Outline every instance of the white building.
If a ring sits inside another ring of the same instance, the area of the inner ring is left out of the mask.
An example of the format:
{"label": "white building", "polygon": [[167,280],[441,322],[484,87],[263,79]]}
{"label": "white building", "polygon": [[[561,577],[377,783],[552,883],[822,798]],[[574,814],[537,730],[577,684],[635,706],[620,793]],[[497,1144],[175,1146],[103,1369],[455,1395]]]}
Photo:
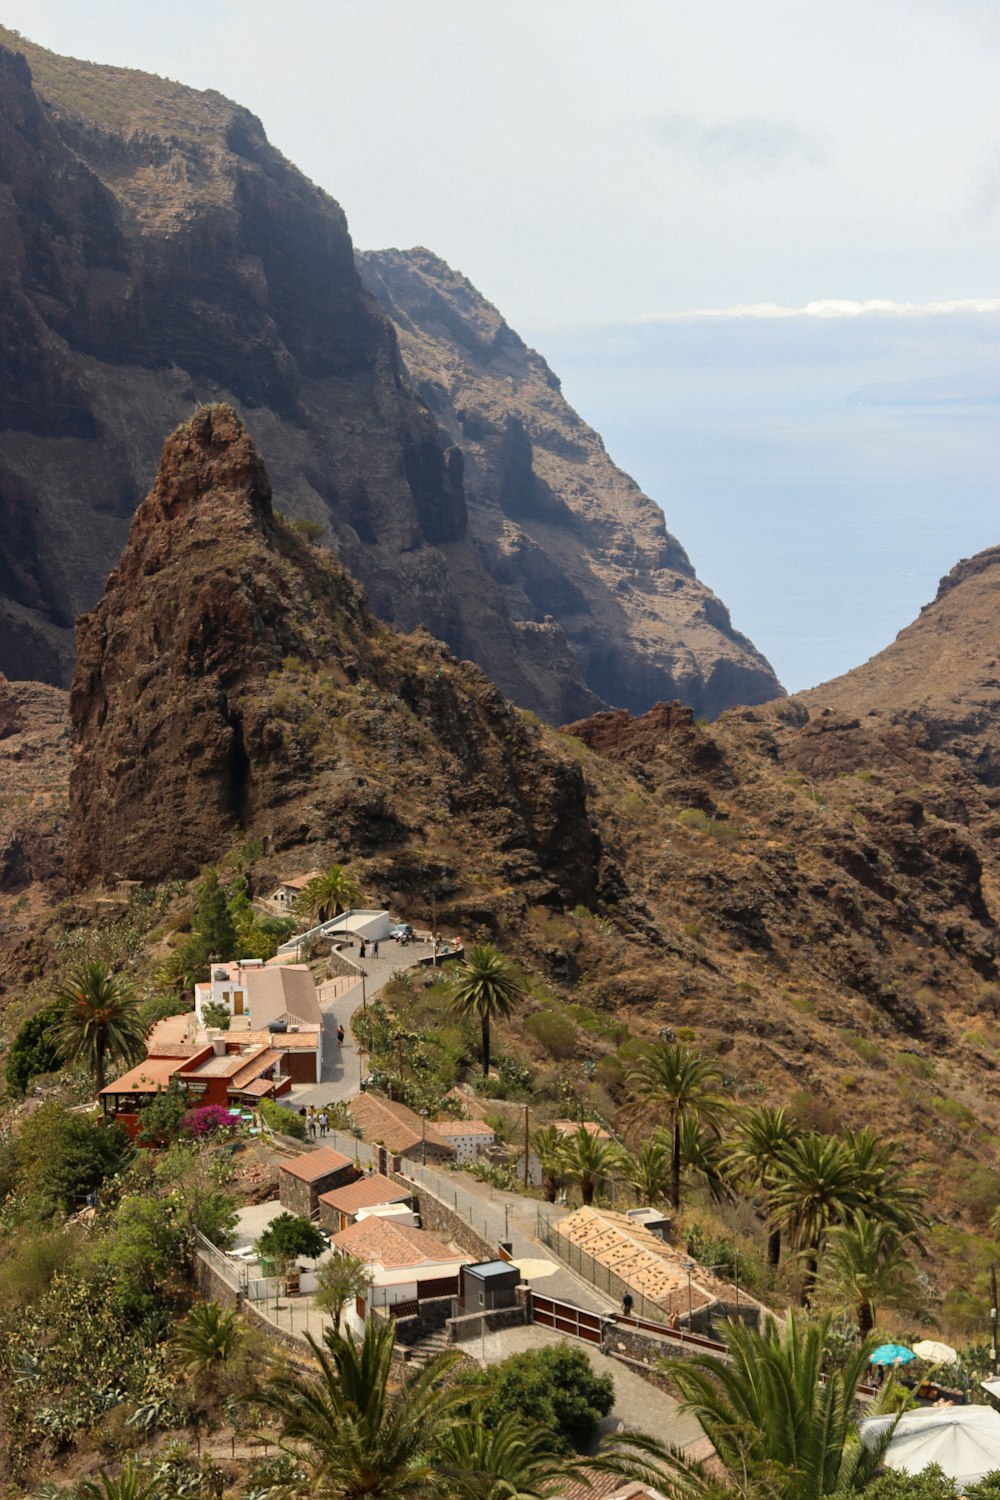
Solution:
{"label": "white building", "polygon": [[321,1079],[323,1022],[312,974],[307,965],[265,965],[259,958],[213,963],[209,981],[195,985],[195,1008],[199,1023],[205,1024],[204,1009],[209,1004],[223,1007],[230,1014],[230,1032],[268,1033],[274,1037],[273,1045],[289,1053],[287,1070],[295,1082],[315,1082]]}
{"label": "white building", "polygon": [[447,1118],[432,1121],[434,1130],[455,1148],[457,1164],[462,1165],[475,1161],[484,1149],[494,1144],[496,1139],[495,1130],[484,1121],[479,1119],[463,1120]]}

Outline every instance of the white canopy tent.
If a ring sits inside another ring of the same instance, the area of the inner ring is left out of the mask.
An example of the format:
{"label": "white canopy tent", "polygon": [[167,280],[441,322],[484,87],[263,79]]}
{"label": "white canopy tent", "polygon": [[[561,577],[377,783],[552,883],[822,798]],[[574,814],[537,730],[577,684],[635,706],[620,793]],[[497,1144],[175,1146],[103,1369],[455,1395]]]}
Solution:
{"label": "white canopy tent", "polygon": [[[975,1483],[991,1472],[1000,1469],[1000,1412],[985,1406],[929,1408],[905,1413],[899,1419],[882,1460],[887,1467],[914,1474],[933,1464],[938,1464],[946,1475],[961,1485]],[[894,1421],[894,1417],[875,1417],[862,1422],[859,1427],[862,1442],[872,1448]]]}

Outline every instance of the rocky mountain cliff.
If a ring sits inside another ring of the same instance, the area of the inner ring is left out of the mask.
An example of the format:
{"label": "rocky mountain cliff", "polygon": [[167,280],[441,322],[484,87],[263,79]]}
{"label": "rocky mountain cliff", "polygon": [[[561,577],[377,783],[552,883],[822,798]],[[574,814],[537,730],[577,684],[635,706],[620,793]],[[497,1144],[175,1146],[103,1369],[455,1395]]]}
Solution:
{"label": "rocky mountain cliff", "polygon": [[751,643],[732,628],[727,608],[698,580],[683,547],[667,530],[662,510],[611,460],[600,438],[562,398],[558,378],[468,281],[427,250],[365,252],[357,257],[362,277],[394,322],[406,371],[440,423],[447,443],[462,447],[470,533],[490,574],[501,584],[514,618],[533,635],[552,614],[565,632],[588,686],[602,699],[640,713],[657,697],[679,697],[701,716],[713,718],[728,704],[765,702],[777,693],[773,671]]}
{"label": "rocky mountain cliff", "polygon": [[960,562],[941,582],[936,596],[890,645],[865,664],[836,679],[797,696],[796,701],[814,711],[829,708],[842,713],[880,717],[890,713],[894,721],[924,735],[929,746],[945,749],[966,764],[976,779],[991,787],[1000,787],[1000,745],[996,736],[1000,717],[1000,546]]}
{"label": "rocky mountain cliff", "polygon": [[155,486],[135,514],[125,550],[96,609],[78,623],[78,654],[70,702],[76,746],[70,789],[70,871],[77,884],[98,875],[153,881],[192,875],[230,846],[238,826],[264,837],[277,849],[319,841],[345,858],[368,860],[369,881],[403,889],[432,882],[446,848],[456,868],[478,872],[484,891],[511,881],[541,901],[571,902],[592,896],[599,879],[599,848],[589,825],[579,765],[535,749],[530,729],[476,666],[458,662],[426,634],[399,636],[374,619],[358,586],[332,558],[275,515],[263,465],[234,409],[219,404],[199,411],[167,440]]}
{"label": "rocky mountain cliff", "polygon": [[[475,483],[466,494],[462,450],[405,375],[391,322],[359,280],[343,212],[272,149],[254,116],[215,93],[201,93],[148,75],[59,58],[0,28],[0,482],[0,667],[11,676],[66,682],[72,667],[72,619],[93,605],[127,535],[129,520],[155,474],[162,435],[204,401],[229,400],[243,413],[290,514],[312,520],[365,589],[375,613],[405,630],[423,624],[461,656],[478,661],[516,701],[557,722],[618,700],[636,706],[681,689],[705,712],[775,694],[779,687],[766,664],[731,630],[723,607],[697,583],[651,507],[623,478],[590,486],[584,507],[560,491],[599,456],[599,442],[561,406],[544,416],[554,440],[578,445],[561,468],[539,458],[549,441],[524,413],[546,381],[508,329],[507,352],[521,368],[508,421],[493,398],[483,403],[506,433],[495,484],[488,478],[493,442],[471,438]],[[495,495],[518,520],[498,534]],[[582,587],[588,545],[600,583]],[[467,311],[456,344],[467,351],[472,320]],[[560,527],[568,561],[554,566]],[[482,505],[485,519],[470,526],[470,509]],[[653,624],[638,627],[640,601]]]}

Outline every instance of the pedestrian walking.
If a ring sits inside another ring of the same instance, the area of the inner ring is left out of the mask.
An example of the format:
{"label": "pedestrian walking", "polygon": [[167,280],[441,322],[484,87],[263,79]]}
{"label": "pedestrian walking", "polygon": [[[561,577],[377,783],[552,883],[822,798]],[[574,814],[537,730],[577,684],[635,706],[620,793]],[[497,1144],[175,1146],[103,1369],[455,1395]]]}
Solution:
{"label": "pedestrian walking", "polygon": [[337,1030],[337,1038],[338,1046],[342,1046],[345,1036],[345,1032],[343,1024],[339,1024]]}
{"label": "pedestrian walking", "polygon": [[325,1137],[328,1126],[328,1117],[324,1110],[318,1117],[320,1138]]}
{"label": "pedestrian walking", "polygon": [[379,956],[379,940],[374,940],[372,944],[372,957],[377,960]]}
{"label": "pedestrian walking", "polygon": [[633,1305],[633,1298],[631,1293],[627,1291],[623,1294],[622,1303],[622,1307],[623,1313],[626,1317],[631,1316]]}
{"label": "pedestrian walking", "polygon": [[307,1125],[310,1139],[315,1139],[317,1134],[317,1124],[315,1115],[310,1115],[307,1119]]}
{"label": "pedestrian walking", "polygon": [[360,957],[363,961],[366,957],[366,944],[363,938],[360,941]]}

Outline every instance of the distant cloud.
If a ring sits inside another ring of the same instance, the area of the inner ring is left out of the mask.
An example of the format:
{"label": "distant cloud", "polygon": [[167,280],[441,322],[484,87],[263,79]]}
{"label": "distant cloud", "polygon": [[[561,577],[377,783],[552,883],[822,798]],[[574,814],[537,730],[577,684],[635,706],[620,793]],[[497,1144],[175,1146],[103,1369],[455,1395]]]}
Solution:
{"label": "distant cloud", "polygon": [[1000,313],[1000,298],[974,298],[920,303],[900,302],[883,299],[860,301],[845,299],[819,299],[799,307],[789,307],[767,302],[652,314],[631,321],[637,323],[655,323],[693,320],[778,319],[805,318],[832,320],[837,319],[853,319],[870,316],[909,317],[935,316],[963,313]]}
{"label": "distant cloud", "polygon": [[739,117],[713,123],[685,113],[667,113],[647,120],[649,130],[661,144],[675,149],[702,165],[711,167],[748,166],[761,171],[769,171],[789,165],[822,165],[826,159],[826,152],[818,138],[780,116]]}

